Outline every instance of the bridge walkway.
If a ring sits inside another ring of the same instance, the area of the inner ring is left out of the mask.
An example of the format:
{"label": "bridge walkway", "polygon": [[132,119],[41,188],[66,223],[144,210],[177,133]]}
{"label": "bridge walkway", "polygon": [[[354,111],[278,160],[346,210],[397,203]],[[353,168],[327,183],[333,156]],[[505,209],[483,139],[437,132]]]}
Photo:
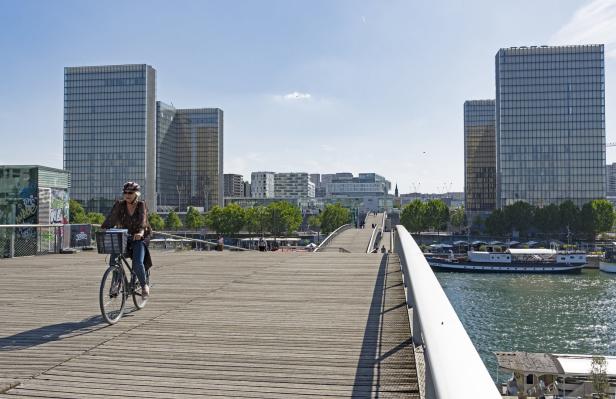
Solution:
{"label": "bridge walkway", "polygon": [[365,228],[351,228],[343,231],[333,238],[331,242],[326,247],[321,249],[320,252],[339,252],[362,253],[366,253],[372,235],[373,229],[371,228],[372,224],[379,226],[382,224],[383,214],[371,214],[366,217],[365,222]]}
{"label": "bridge walkway", "polygon": [[152,298],[144,310],[130,312],[116,325],[108,326],[100,319],[98,307],[98,283],[105,267],[105,256],[96,254],[54,255],[0,260],[0,398],[160,398],[165,397],[266,398],[419,397],[413,350],[409,337],[408,316],[398,263],[381,254],[314,253],[158,252],[154,254]]}

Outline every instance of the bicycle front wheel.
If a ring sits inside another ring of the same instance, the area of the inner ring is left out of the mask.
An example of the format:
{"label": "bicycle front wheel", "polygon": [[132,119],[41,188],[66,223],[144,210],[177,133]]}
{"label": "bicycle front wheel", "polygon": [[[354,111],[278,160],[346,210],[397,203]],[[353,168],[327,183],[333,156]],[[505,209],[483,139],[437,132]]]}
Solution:
{"label": "bicycle front wheel", "polygon": [[101,313],[106,322],[113,324],[120,320],[124,312],[126,300],[126,288],[125,279],[120,269],[115,266],[110,266],[105,272],[102,279],[99,294],[99,302]]}

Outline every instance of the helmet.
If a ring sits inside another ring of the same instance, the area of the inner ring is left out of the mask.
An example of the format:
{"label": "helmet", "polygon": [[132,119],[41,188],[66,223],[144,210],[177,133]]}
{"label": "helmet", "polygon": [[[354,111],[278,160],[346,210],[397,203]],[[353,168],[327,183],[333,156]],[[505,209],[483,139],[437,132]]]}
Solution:
{"label": "helmet", "polygon": [[126,182],[123,187],[123,192],[127,192],[131,193],[136,192],[140,192],[141,190],[141,188],[139,184],[135,182],[129,181],[130,182]]}

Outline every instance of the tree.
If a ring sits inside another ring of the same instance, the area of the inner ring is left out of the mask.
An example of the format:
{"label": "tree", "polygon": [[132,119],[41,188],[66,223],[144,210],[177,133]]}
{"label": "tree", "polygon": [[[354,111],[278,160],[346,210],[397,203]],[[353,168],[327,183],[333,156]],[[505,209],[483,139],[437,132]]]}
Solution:
{"label": "tree", "polygon": [[292,232],[297,230],[301,224],[302,220],[302,215],[299,209],[286,201],[271,202],[267,207],[267,216],[268,214],[267,222],[269,230],[272,234],[276,236],[286,232]]}
{"label": "tree", "polygon": [[506,223],[505,215],[503,211],[504,210],[496,209],[487,217],[485,221],[485,225],[487,233],[493,236],[502,236],[506,235],[508,231]]}
{"label": "tree", "polygon": [[351,214],[349,210],[343,207],[339,204],[327,204],[324,210],[321,214],[319,218],[320,218],[321,230],[326,233],[332,232],[339,227],[349,222],[351,218]]}
{"label": "tree", "polygon": [[449,221],[449,210],[446,204],[442,200],[438,199],[434,199],[428,201],[425,206],[425,216],[428,227],[432,228],[438,232],[442,230],[446,229],[447,222]]}
{"label": "tree", "polygon": [[223,234],[232,235],[239,233],[244,225],[245,223],[245,213],[244,209],[237,204],[231,203],[233,204],[229,204],[223,208],[223,216],[225,220],[225,228]]}
{"label": "tree", "polygon": [[218,234],[229,235],[237,234],[245,224],[245,212],[238,204],[230,204],[223,208],[215,205],[205,216],[205,222],[207,226],[218,233]]}
{"label": "tree", "polygon": [[411,202],[404,207],[401,213],[401,224],[410,232],[419,233],[427,227],[425,216],[425,204],[421,200],[417,199]]}
{"label": "tree", "polygon": [[204,222],[203,218],[199,212],[193,207],[189,207],[186,214],[185,220],[185,224],[187,228],[192,229],[197,229],[203,226]]}
{"label": "tree", "polygon": [[609,201],[602,199],[597,199],[584,204],[579,215],[578,229],[590,239],[594,240],[594,239],[598,233],[609,231],[614,223],[614,214],[613,207]]}
{"label": "tree", "polygon": [[536,208],[534,213],[533,224],[539,231],[545,234],[552,234],[557,233],[560,229],[560,214],[559,205],[551,204],[541,208]]}
{"label": "tree", "polygon": [[165,222],[163,219],[159,214],[155,213],[151,213],[148,215],[148,219],[151,226],[154,231],[159,231],[164,229],[165,227]]}
{"label": "tree", "polygon": [[590,374],[594,393],[599,395],[599,398],[607,398],[608,396],[607,392],[609,387],[609,382],[607,374],[607,360],[602,356],[596,355],[592,357]]}
{"label": "tree", "polygon": [[319,216],[315,215],[311,216],[310,216],[307,221],[309,228],[317,230],[320,230],[321,225],[321,221]]}
{"label": "tree", "polygon": [[610,231],[614,223],[615,216],[613,206],[608,200],[602,199],[597,199],[590,202],[593,210],[593,219],[596,233],[600,233]]}
{"label": "tree", "polygon": [[90,224],[95,224],[100,225],[104,222],[105,218],[104,214],[94,212],[90,212],[86,214],[86,216]]}
{"label": "tree", "polygon": [[534,207],[528,203],[523,201],[519,201],[511,205],[504,207],[503,211],[504,213],[507,230],[514,229],[518,230],[522,236],[525,236],[532,225],[534,214]]}
{"label": "tree", "polygon": [[166,219],[165,224],[168,228],[172,230],[176,230],[182,227],[183,225],[178,215],[177,215],[174,210],[170,211]]}
{"label": "tree", "polygon": [[252,233],[256,233],[263,234],[267,227],[267,209],[263,206],[256,206],[245,210],[245,226],[248,231]]}
{"label": "tree", "polygon": [[578,222],[579,218],[580,210],[571,200],[567,200],[559,205],[559,212],[560,220],[559,229],[562,231],[577,232],[578,228]]}
{"label": "tree", "polygon": [[89,220],[82,205],[77,201],[72,198],[69,202],[69,211],[70,223],[77,224],[85,224],[89,223]]}
{"label": "tree", "polygon": [[465,225],[466,218],[465,217],[465,211],[463,206],[453,210],[450,215],[450,223],[453,228],[458,232],[462,230],[462,229]]}

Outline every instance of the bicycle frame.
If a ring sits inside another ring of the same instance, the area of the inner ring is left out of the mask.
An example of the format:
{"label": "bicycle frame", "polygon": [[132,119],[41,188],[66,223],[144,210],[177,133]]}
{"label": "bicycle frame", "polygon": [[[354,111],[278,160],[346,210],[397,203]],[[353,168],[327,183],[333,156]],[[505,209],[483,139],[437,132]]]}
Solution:
{"label": "bicycle frame", "polygon": [[[133,269],[131,264],[129,264],[127,258],[122,254],[116,256],[114,264],[121,272],[123,279],[124,277],[125,286],[128,288],[125,291],[125,297],[131,296],[134,291],[135,287],[135,281],[137,281],[137,276]],[[130,279],[130,283],[127,278],[127,274],[122,264],[130,271],[131,281]]]}

